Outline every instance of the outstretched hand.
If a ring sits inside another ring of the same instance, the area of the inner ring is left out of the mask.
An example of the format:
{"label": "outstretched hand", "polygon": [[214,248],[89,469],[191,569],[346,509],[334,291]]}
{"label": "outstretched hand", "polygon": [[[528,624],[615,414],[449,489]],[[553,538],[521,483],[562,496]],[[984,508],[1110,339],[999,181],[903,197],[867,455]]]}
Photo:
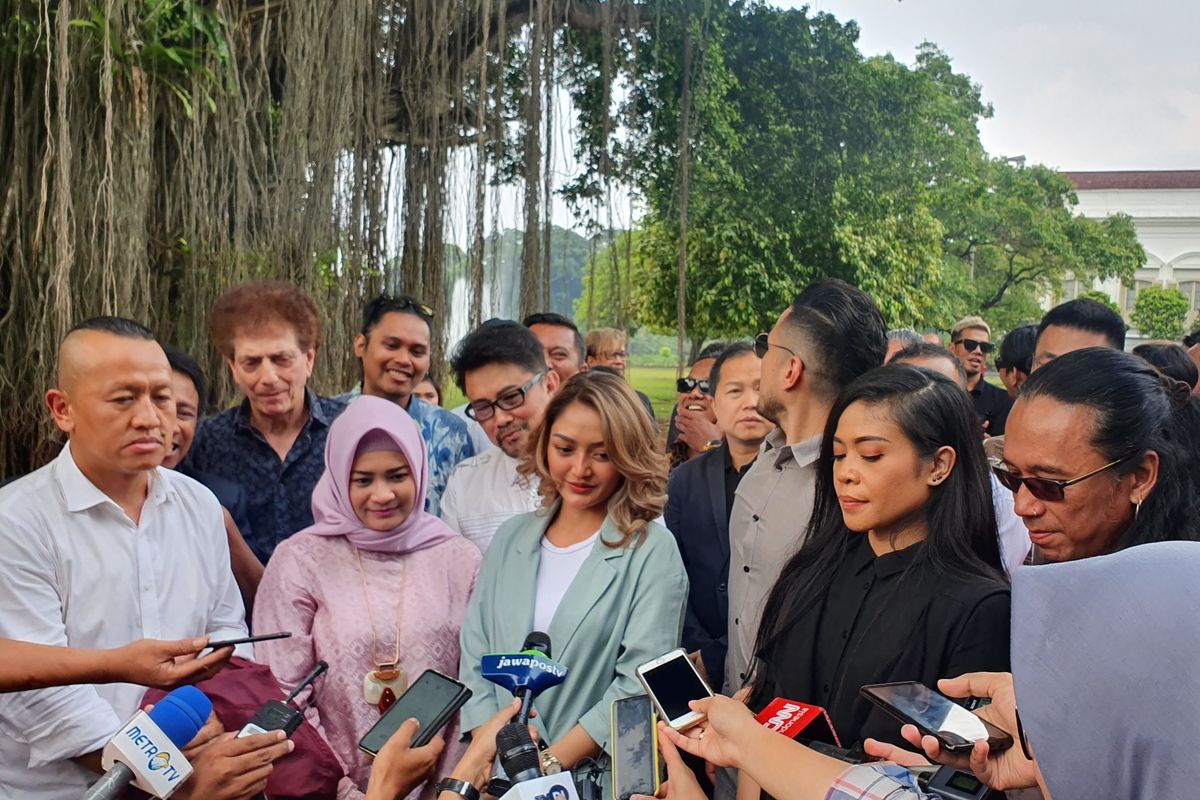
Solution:
{"label": "outstretched hand", "polygon": [[737,699],[718,695],[690,702],[690,708],[705,715],[706,719],[683,732],[673,730],[663,723],[659,723],[660,738],[668,740],[677,747],[701,758],[719,767],[740,767],[742,758],[742,748],[760,728],[753,714],[745,704]]}
{"label": "outstretched hand", "polygon": [[200,638],[174,641],[143,639],[110,651],[113,672],[127,682],[167,690],[186,684],[204,681],[216,675],[223,667],[234,652],[232,647],[220,649],[201,658],[199,654],[207,644],[207,638]]}
{"label": "outstretched hand", "polygon": [[[660,728],[659,746],[667,769],[667,781],[661,785],[656,797],[666,800],[708,800],[690,767],[684,762],[678,750],[669,739],[661,736],[661,729],[667,726],[659,722]],[[634,794],[630,800],[651,800],[648,795]]]}

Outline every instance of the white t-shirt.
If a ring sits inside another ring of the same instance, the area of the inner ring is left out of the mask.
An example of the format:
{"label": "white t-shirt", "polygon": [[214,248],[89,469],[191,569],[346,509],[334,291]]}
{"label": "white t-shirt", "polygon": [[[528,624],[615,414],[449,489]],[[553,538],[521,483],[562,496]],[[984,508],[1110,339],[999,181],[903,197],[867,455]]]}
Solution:
{"label": "white t-shirt", "polygon": [[446,523],[486,553],[496,531],[502,524],[514,516],[536,510],[539,505],[539,495],[532,483],[517,472],[518,461],[497,448],[460,462],[451,474],[442,496],[439,513]]}
{"label": "white t-shirt", "polygon": [[553,545],[543,535],[536,584],[536,593],[533,630],[547,631],[556,612],[571,584],[599,538],[600,530],[576,544],[564,548]]}

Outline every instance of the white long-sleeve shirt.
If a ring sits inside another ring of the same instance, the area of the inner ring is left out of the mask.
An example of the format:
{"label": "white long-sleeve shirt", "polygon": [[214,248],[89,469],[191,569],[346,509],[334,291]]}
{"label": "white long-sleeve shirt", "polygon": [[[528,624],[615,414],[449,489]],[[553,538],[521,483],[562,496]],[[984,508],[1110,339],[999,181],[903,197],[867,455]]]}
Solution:
{"label": "white long-sleeve shirt", "polygon": [[[67,446],[53,462],[0,490],[0,636],[43,644],[96,648],[114,648],[141,638],[179,639],[204,635],[226,638],[246,635],[243,604],[232,574],[222,512],[216,498],[199,483],[162,467],[152,473],[148,495],[137,524],[80,472]],[[97,777],[69,759],[99,749],[138,708],[145,688],[130,684],[70,686],[0,695],[0,796],[38,800],[76,800]],[[249,657],[252,649],[243,644],[236,654]]]}
{"label": "white long-sleeve shirt", "polygon": [[440,512],[441,518],[453,529],[461,534],[485,553],[499,527],[512,517],[538,509],[540,500],[536,485],[517,471],[518,461],[496,448],[459,463],[451,475],[442,497]]}

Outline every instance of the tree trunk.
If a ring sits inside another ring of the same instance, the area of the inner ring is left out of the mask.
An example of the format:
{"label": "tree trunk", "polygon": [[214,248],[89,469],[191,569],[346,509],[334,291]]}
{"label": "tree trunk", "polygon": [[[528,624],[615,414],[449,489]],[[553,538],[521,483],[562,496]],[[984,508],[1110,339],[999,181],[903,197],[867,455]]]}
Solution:
{"label": "tree trunk", "polygon": [[[677,271],[678,275],[677,296],[677,316],[678,328],[677,349],[678,357],[682,359],[687,334],[686,317],[687,267],[687,222],[690,175],[691,73],[692,51],[690,21],[684,37],[683,76],[680,121],[679,214]],[[684,365],[681,360],[677,367],[677,376],[682,377]]]}

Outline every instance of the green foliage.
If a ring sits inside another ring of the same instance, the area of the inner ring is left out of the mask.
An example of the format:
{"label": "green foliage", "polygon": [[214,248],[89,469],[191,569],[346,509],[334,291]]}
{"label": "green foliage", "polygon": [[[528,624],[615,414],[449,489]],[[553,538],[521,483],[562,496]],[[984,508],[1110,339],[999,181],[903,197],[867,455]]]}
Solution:
{"label": "green foliage", "polygon": [[1142,335],[1150,338],[1177,341],[1182,338],[1185,332],[1185,323],[1189,310],[1189,302],[1187,296],[1177,289],[1153,286],[1142,290],[1138,293],[1131,316],[1132,323]]}
{"label": "green foliage", "polygon": [[1120,316],[1122,312],[1120,308],[1105,291],[1094,289],[1082,293],[1079,297],[1083,299],[1089,299],[1107,306]]}

